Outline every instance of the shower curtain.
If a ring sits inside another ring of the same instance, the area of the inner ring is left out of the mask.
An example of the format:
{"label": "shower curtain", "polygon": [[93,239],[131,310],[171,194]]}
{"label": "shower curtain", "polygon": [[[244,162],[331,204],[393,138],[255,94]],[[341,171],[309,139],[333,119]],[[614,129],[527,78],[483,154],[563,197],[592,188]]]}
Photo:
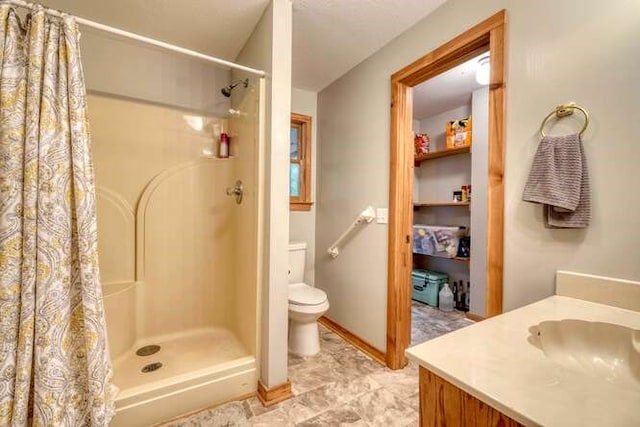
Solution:
{"label": "shower curtain", "polygon": [[94,183],[88,131],[85,90],[79,52],[79,33],[75,21],[70,17],[59,18],[46,15],[41,6],[35,6],[22,24],[14,8],[0,2],[0,365],[0,426],[107,426],[113,414],[114,388],[111,384],[112,369],[108,351],[103,304],[98,270]]}

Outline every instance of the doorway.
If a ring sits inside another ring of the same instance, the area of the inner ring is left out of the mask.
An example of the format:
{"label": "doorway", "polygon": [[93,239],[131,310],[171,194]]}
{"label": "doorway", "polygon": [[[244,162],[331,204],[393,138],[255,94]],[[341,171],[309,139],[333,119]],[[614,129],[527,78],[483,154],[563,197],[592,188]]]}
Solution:
{"label": "doorway", "polygon": [[414,88],[422,83],[470,60],[485,52],[489,52],[491,65],[488,89],[488,122],[486,188],[486,236],[485,287],[484,318],[502,313],[503,220],[503,199],[505,72],[504,43],[506,14],[503,10],[393,74],[391,78],[391,123],[389,225],[387,322],[387,343],[386,362],[391,369],[399,369],[406,365],[405,350],[411,342],[411,275],[413,263],[413,240],[412,236],[414,203],[413,194],[414,163],[413,100]]}

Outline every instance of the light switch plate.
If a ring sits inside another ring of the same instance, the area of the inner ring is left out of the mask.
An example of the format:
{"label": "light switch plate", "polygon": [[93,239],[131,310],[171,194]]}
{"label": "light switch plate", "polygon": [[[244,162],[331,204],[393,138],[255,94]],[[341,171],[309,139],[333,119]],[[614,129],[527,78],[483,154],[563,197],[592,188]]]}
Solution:
{"label": "light switch plate", "polygon": [[388,208],[377,208],[376,211],[376,223],[381,224],[387,224],[388,222]]}

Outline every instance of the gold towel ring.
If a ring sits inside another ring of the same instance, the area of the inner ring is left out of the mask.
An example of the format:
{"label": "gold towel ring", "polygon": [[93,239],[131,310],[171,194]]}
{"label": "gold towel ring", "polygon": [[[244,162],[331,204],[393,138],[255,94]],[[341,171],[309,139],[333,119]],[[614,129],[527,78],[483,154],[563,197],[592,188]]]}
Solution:
{"label": "gold towel ring", "polygon": [[542,122],[539,131],[542,137],[546,136],[544,132],[544,127],[548,121],[550,119],[555,115],[559,119],[572,115],[574,111],[572,110],[578,110],[582,112],[585,118],[585,121],[583,126],[579,133],[581,137],[587,128],[589,124],[589,119],[588,112],[583,108],[579,106],[574,103],[570,103],[557,106],[554,111],[553,111],[546,116]]}

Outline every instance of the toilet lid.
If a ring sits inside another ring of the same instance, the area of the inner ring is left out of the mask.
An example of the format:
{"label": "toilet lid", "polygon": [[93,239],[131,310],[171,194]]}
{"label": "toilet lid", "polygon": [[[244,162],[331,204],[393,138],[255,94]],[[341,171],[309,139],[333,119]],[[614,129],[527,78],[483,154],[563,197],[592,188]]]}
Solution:
{"label": "toilet lid", "polygon": [[327,297],[326,293],[321,290],[302,283],[289,285],[288,299],[290,303],[298,305],[319,305],[326,301]]}

